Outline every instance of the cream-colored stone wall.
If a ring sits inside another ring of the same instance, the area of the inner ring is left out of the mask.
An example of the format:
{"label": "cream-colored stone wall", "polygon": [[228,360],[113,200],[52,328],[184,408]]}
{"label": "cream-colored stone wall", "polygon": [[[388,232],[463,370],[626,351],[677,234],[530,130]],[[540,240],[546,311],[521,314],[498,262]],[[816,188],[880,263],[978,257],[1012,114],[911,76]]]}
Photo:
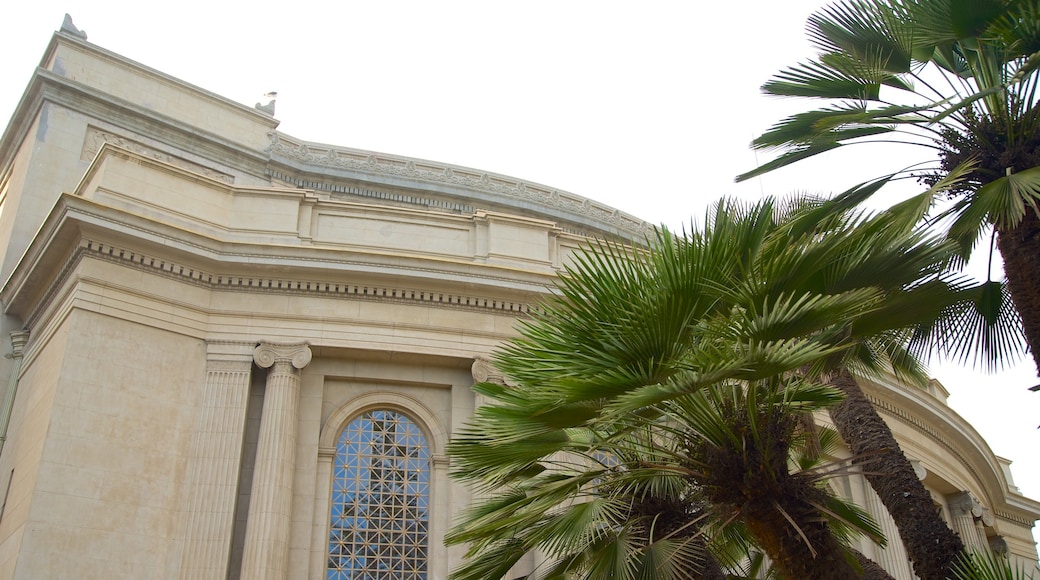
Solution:
{"label": "cream-colored stone wall", "polygon": [[40,476],[41,464],[51,423],[55,397],[62,374],[67,345],[72,334],[71,325],[65,320],[47,340],[39,340],[28,350],[20,378],[19,396],[15,399],[8,431],[8,437],[0,457],[0,485],[9,486],[0,526],[0,578],[14,578],[16,569],[30,565],[22,560],[22,543],[27,529],[31,531],[30,512]]}
{"label": "cream-colored stone wall", "polygon": [[[508,270],[523,270],[551,277],[564,259],[583,243],[580,237],[560,232],[553,222],[480,211],[467,215],[363,204],[334,200],[324,193],[276,188],[239,188],[133,152],[107,145],[102,148],[76,193],[97,203],[227,242],[323,247],[367,255],[351,261],[373,259],[366,256],[408,256],[421,258],[426,268],[435,267],[436,259],[457,260],[507,269],[492,275],[522,279],[525,274]],[[446,272],[455,267],[448,263],[440,268]]]}
{"label": "cream-colored stone wall", "polygon": [[[83,136],[83,116],[45,101],[30,127],[27,139],[18,149],[12,161],[8,186],[9,191],[18,193],[5,199],[5,208],[0,220],[0,238],[6,242],[3,246],[3,263],[0,269],[0,279],[6,279],[61,193],[73,189],[87,167],[86,163],[79,161],[79,152]],[[50,144],[44,148],[38,144]]]}
{"label": "cream-colored stone wall", "polygon": [[267,132],[277,126],[277,122],[261,113],[150,69],[92,45],[64,36],[63,42],[53,43],[42,66],[58,75],[149,111],[172,118],[179,122],[253,149],[262,149],[268,141]]}
{"label": "cream-colored stone wall", "polygon": [[[19,111],[26,141],[1,143],[0,240],[7,245],[0,269],[4,335],[23,328],[30,333],[7,441],[0,458],[0,490],[15,468],[0,529],[0,578],[161,578],[226,580],[265,577],[314,580],[325,577],[333,444],[344,424],[366,408],[389,407],[405,412],[426,431],[432,455],[429,578],[443,580],[464,549],[440,544],[454,516],[470,502],[471,493],[447,478],[446,442],[474,411],[475,397],[473,360],[494,351],[589,239],[570,231],[637,233],[639,220],[567,193],[476,170],[299,142],[272,131],[277,121],[76,39],[57,35],[32,88],[42,96]],[[945,406],[944,392],[937,383],[922,392],[874,383],[866,384],[909,456],[923,466],[924,482],[949,521],[972,498],[995,517],[961,520],[963,531],[1004,538],[1014,559],[1036,563],[1029,527],[1040,505],[1020,496],[979,435]],[[250,356],[255,344],[309,354],[275,369]],[[883,516],[860,477],[840,481],[843,492]],[[865,553],[887,560],[897,577],[909,579],[896,546],[884,552],[863,544]],[[261,553],[286,552],[261,566],[243,555]],[[277,388],[279,407],[264,403]],[[75,92],[91,106],[69,104]],[[14,363],[0,362],[0,379]],[[253,509],[263,494],[263,516]]]}
{"label": "cream-colored stone wall", "polygon": [[[1006,476],[1000,461],[970,425],[946,406],[946,392],[935,382],[923,390],[892,381],[886,384],[861,381],[900,443],[902,450],[916,465],[922,480],[945,519],[972,549],[989,549],[991,541],[1006,544],[1009,556],[1015,561],[1036,562],[1036,550],[1032,535],[1033,520],[1031,514],[1037,503],[1024,497]],[[969,515],[962,508],[969,499],[975,511]]]}
{"label": "cream-colored stone wall", "polygon": [[61,578],[73,573],[79,578],[140,578],[166,574],[173,568],[179,519],[186,493],[185,462],[195,415],[193,411],[204,376],[204,352],[199,340],[105,316],[77,310],[70,315],[53,405],[47,414],[49,422],[14,578]]}

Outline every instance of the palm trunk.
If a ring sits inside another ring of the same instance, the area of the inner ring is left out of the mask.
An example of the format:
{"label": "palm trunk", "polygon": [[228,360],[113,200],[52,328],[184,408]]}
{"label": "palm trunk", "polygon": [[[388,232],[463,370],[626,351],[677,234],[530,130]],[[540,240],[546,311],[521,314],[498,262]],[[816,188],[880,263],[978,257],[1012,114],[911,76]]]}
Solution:
{"label": "palm trunk", "polygon": [[839,543],[817,509],[803,500],[804,493],[813,493],[808,484],[805,489],[796,492],[789,489],[763,504],[756,502],[743,506],[743,518],[748,530],[771,560],[774,568],[785,578],[812,580],[861,580],[862,576],[849,562],[846,548]]}
{"label": "palm trunk", "polygon": [[1026,339],[1037,369],[1040,374],[1040,220],[1032,210],[1027,208],[1025,216],[1017,226],[1008,230],[998,232],[997,244],[1004,261],[1005,274],[1013,302],[1021,317]]}
{"label": "palm trunk", "polygon": [[850,550],[863,570],[862,580],[895,580],[886,570],[877,563],[867,557],[857,550],[853,549]]}
{"label": "palm trunk", "polygon": [[629,516],[630,520],[638,519],[655,523],[651,527],[652,535],[646,539],[648,545],[667,537],[683,543],[690,542],[703,558],[690,580],[726,580],[727,576],[721,565],[712,552],[705,540],[704,531],[698,523],[703,517],[701,509],[695,509],[687,501],[677,497],[660,498],[648,495],[633,499]]}
{"label": "palm trunk", "polygon": [[693,580],[727,580],[727,575],[716,558],[707,550],[707,547],[699,537],[696,541],[704,547],[705,559],[697,573],[693,576]]}
{"label": "palm trunk", "polygon": [[851,450],[854,464],[861,465],[865,476],[894,520],[912,563],[916,575],[923,580],[945,580],[954,561],[964,549],[961,539],[943,522],[929,494],[917,477],[912,466],[903,453],[889,428],[879,415],[849,372],[844,369],[832,376],[831,385],[844,393],[845,399],[829,411],[839,433]]}
{"label": "palm trunk", "polygon": [[730,427],[737,433],[743,434],[738,441],[719,446],[700,441],[690,443],[691,456],[706,476],[700,481],[702,492],[711,504],[732,511],[745,526],[757,545],[770,559],[774,568],[785,578],[805,580],[859,580],[863,577],[848,557],[848,550],[838,541],[819,507],[826,497],[813,478],[789,470],[791,440],[798,418],[784,410],[772,409],[760,413],[752,423],[742,409],[734,414]]}

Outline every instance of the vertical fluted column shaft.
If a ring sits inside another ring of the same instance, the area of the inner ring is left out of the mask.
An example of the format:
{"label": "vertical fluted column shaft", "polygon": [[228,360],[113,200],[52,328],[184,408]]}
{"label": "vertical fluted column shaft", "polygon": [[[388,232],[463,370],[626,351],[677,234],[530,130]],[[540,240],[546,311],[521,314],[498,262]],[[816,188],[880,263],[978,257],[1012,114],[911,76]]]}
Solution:
{"label": "vertical fluted column shaft", "polygon": [[864,486],[868,509],[879,525],[887,541],[887,546],[877,549],[877,562],[897,580],[908,580],[914,578],[909,563],[909,559],[898,530],[893,519],[873,489],[868,484]]}
{"label": "vertical fluted column shaft", "polygon": [[29,331],[12,331],[10,335],[12,347],[11,356],[12,360],[11,373],[3,401],[0,405],[0,451],[1,453],[7,438],[7,432],[18,387],[18,378],[20,373],[23,356],[23,350],[29,338]]}
{"label": "vertical fluted column shaft", "polygon": [[983,532],[981,535],[975,520],[982,515],[983,509],[980,503],[970,493],[965,491],[949,497],[949,504],[953,530],[958,533],[966,547],[980,553],[984,553],[989,549]]}
{"label": "vertical fluted column shaft", "polygon": [[192,440],[192,453],[189,463],[190,490],[186,515],[185,538],[179,577],[183,580],[223,580],[227,575],[229,561],[249,389],[255,343],[219,342],[207,343],[207,370],[206,383],[199,402],[197,420]]}
{"label": "vertical fluted column shaft", "polygon": [[254,359],[258,366],[270,369],[267,377],[250,499],[241,576],[243,580],[285,579],[287,574],[289,541],[300,384],[300,370],[311,361],[311,352],[307,344],[282,345],[265,343],[256,348]]}

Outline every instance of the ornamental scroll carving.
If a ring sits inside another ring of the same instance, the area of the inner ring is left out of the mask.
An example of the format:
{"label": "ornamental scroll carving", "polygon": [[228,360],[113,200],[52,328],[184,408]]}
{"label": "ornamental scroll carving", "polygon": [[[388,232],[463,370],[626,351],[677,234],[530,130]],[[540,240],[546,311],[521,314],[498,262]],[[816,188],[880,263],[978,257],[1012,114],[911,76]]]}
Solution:
{"label": "ornamental scroll carving", "polygon": [[[503,385],[511,385],[512,383],[497,369],[489,358],[478,354],[474,359],[471,369],[472,376],[475,383],[483,383],[488,382]],[[489,402],[487,397],[479,393],[474,393],[475,398],[474,403],[475,408],[479,408],[485,405]]]}
{"label": "ornamental scroll carving", "polygon": [[258,346],[254,353],[254,361],[262,368],[269,368],[278,363],[288,363],[298,370],[303,368],[312,360],[312,353],[307,342],[291,344],[263,343]]}
{"label": "ornamental scroll carving", "polygon": [[504,385],[508,384],[503,374],[495,368],[491,360],[483,356],[479,355],[475,357],[471,368],[471,372],[475,383],[489,382]]}
{"label": "ornamental scroll carving", "polygon": [[920,460],[909,459],[911,465],[918,480],[923,481],[927,477],[928,473],[926,468]]}
{"label": "ornamental scroll carving", "polygon": [[233,176],[164,152],[152,147],[94,127],[88,127],[81,155],[82,160],[93,160],[102,147],[107,143],[143,156],[149,157],[230,185],[234,184],[235,178]]}
{"label": "ornamental scroll carving", "polygon": [[959,515],[970,516],[973,520],[982,522],[985,526],[990,527],[994,526],[995,519],[993,514],[990,509],[981,504],[981,502],[969,492],[965,491],[950,497],[949,502],[950,507],[954,514]]}

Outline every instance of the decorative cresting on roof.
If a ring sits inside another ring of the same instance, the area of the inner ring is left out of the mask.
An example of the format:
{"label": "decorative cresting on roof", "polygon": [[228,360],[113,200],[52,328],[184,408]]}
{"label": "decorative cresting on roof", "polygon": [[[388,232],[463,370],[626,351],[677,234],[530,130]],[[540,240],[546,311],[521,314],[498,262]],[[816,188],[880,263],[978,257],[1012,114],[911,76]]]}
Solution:
{"label": "decorative cresting on roof", "polygon": [[130,249],[85,239],[65,264],[57,280],[27,320],[27,325],[31,328],[63,285],[82,257],[87,255],[209,289],[226,289],[242,292],[309,295],[416,305],[449,309],[487,312],[492,311],[515,316],[526,316],[535,309],[530,303],[441,291],[347,282],[334,282],[263,276],[229,275],[206,271],[163,258],[152,256]]}
{"label": "decorative cresting on roof", "polygon": [[421,181],[458,186],[537,204],[563,212],[580,215],[640,239],[652,230],[652,226],[646,222],[616,209],[568,192],[489,172],[417,159],[342,147],[335,147],[296,140],[273,130],[269,134],[270,144],[266,152],[271,155],[314,166],[351,170],[402,177]]}

